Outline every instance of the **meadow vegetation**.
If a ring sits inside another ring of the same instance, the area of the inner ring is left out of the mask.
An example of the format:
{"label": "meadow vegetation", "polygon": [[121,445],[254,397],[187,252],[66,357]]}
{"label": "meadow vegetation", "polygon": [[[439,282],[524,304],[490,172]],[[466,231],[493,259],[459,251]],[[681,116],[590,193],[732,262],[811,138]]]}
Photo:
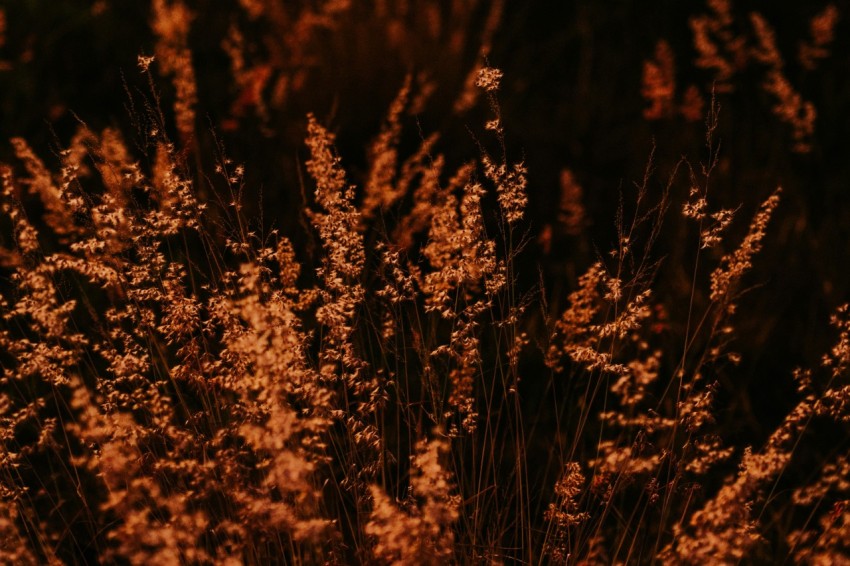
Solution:
{"label": "meadow vegetation", "polygon": [[[121,38],[105,76],[120,113],[104,117],[53,98],[46,107],[22,104],[50,33],[21,32],[39,2],[0,9],[0,75],[16,85],[5,96],[0,211],[0,562],[7,564],[850,564],[850,312],[847,274],[836,262],[848,259],[846,169],[831,169],[847,86],[847,4],[822,4],[791,30],[771,22],[788,17],[714,0],[684,16],[686,41],[656,37],[645,43],[622,106],[643,133],[619,185],[580,160],[617,163],[581,150],[538,158],[533,103],[520,85],[522,67],[498,43],[521,10],[502,1],[392,2],[237,0],[216,7],[200,0],[153,0],[133,6],[134,29]],[[99,30],[127,21],[121,1],[55,3],[53,8],[76,25]],[[19,107],[37,113],[38,131],[14,114]],[[548,109],[552,129],[564,110]]]}

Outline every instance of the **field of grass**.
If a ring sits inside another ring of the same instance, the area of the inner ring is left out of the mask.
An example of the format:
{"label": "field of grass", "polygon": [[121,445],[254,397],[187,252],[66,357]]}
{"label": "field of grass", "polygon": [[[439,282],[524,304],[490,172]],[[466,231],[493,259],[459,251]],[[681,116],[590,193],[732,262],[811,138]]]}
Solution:
{"label": "field of grass", "polygon": [[776,3],[569,0],[556,9],[538,2],[497,0],[138,0],[0,1],[0,564],[850,564],[850,164],[845,147],[850,136],[850,2]]}

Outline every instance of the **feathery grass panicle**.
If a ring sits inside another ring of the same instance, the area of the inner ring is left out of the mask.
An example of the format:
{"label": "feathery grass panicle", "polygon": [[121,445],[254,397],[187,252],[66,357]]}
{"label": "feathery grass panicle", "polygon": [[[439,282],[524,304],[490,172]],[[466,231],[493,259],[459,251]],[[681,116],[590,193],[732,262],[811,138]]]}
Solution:
{"label": "feathery grass panicle", "polygon": [[674,59],[672,50],[668,42],[660,39],[656,45],[654,60],[644,62],[642,86],[641,92],[645,100],[649,101],[651,107],[644,109],[644,117],[649,120],[657,120],[671,115],[673,111],[673,102],[676,88]]}
{"label": "feathery grass panicle", "polygon": [[161,73],[166,76],[171,76],[175,92],[174,111],[177,129],[183,144],[187,144],[195,137],[195,108],[197,104],[197,87],[189,39],[190,29],[194,16],[187,6],[180,0],[154,0],[151,7],[152,15],[151,27],[155,31],[158,40],[155,47],[156,59]]}
{"label": "feathery grass panicle", "polygon": [[359,281],[365,261],[365,254],[362,238],[357,229],[360,223],[360,214],[353,202],[354,195],[353,188],[347,184],[344,172],[333,147],[333,137],[311,114],[308,118],[308,136],[306,142],[312,156],[305,165],[316,183],[315,198],[321,210],[310,213],[311,219],[321,238],[327,255],[319,272],[324,284],[323,301],[317,312],[317,319],[329,329],[323,354],[325,363],[341,363],[345,366],[354,367],[359,365],[350,340],[352,334],[356,309],[363,299],[364,291]]}
{"label": "feathery grass panicle", "polygon": [[750,225],[748,233],[740,245],[734,252],[723,257],[721,264],[711,275],[711,300],[721,304],[722,309],[729,311],[734,310],[734,302],[737,283],[741,278],[752,266],[752,258],[761,248],[763,240],[766,234],[766,228],[771,216],[778,205],[781,189],[777,189],[768,199],[763,202]]}
{"label": "feathery grass panicle", "polygon": [[590,519],[590,514],[579,510],[581,508],[580,499],[585,490],[586,478],[582,473],[580,464],[572,461],[566,465],[564,473],[555,485],[554,492],[557,498],[557,503],[550,503],[545,516],[550,525],[547,534],[547,540],[545,552],[555,561],[565,563],[569,561],[572,555],[572,547],[578,545],[570,539],[570,532]]}
{"label": "feathery grass panicle", "polygon": [[803,68],[809,71],[815,70],[822,59],[826,59],[830,55],[829,47],[835,38],[835,28],[840,18],[840,12],[835,4],[830,3],[820,12],[814,15],[809,23],[810,33],[810,38],[800,41],[798,48],[798,59]]}
{"label": "feathery grass panicle", "polygon": [[458,518],[459,501],[454,489],[451,473],[444,469],[442,462],[448,453],[448,444],[444,439],[436,438],[430,441],[423,440],[417,443],[416,453],[412,458],[412,475],[410,479],[410,494],[399,509],[377,485],[372,488],[374,504],[370,519],[364,531],[375,540],[374,552],[376,557],[386,563],[396,565],[415,563],[436,566],[452,559],[455,554],[453,527]]}
{"label": "feathery grass panicle", "polygon": [[401,132],[401,117],[410,99],[412,79],[411,75],[407,75],[405,82],[396,97],[390,105],[385,122],[379,134],[372,144],[369,151],[370,172],[364,188],[365,192],[361,213],[366,219],[374,215],[376,211],[389,207],[405,194],[400,190],[406,187],[397,187],[394,183],[398,158],[397,149]]}

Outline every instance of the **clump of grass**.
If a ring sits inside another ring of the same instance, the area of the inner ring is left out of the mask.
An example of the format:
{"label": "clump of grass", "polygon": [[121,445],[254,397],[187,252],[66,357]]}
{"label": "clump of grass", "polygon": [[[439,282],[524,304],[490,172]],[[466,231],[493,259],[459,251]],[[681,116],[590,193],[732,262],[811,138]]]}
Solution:
{"label": "clump of grass", "polygon": [[[502,71],[479,60],[465,84],[462,113],[483,95],[487,113],[467,159],[441,154],[437,133],[406,143],[411,108],[422,104],[432,86],[410,73],[399,89],[375,138],[365,149],[368,167],[358,172],[346,163],[330,125],[311,113],[303,118],[302,224],[270,231],[246,213],[247,166],[231,162],[219,145],[206,163],[196,129],[197,87],[189,44],[190,12],[182,2],[153,2],[156,55],[138,60],[153,87],[155,68],[173,82],[175,144],[155,92],[134,116],[143,140],[134,147],[117,128],[93,131],[84,124],[50,164],[20,138],[11,140],[15,161],[0,166],[2,218],[0,313],[0,558],[9,563],[253,564],[632,563],[682,563],[788,559],[816,563],[847,562],[847,442],[824,455],[803,445],[820,430],[845,439],[850,412],[850,307],[840,307],[831,320],[839,339],[811,369],[788,370],[798,394],[761,445],[744,445],[730,428],[722,403],[746,353],[737,351],[739,307],[753,290],[750,275],[762,249],[771,245],[772,217],[783,204],[779,188],[759,202],[723,209],[712,194],[719,162],[717,104],[709,104],[704,162],[681,161],[664,183],[656,180],[653,155],[642,179],[620,198],[609,250],[600,250],[562,294],[529,284],[523,271],[535,228],[529,218],[528,166],[514,157],[500,105]],[[265,122],[309,67],[306,54],[268,53],[270,69],[247,68],[244,37],[234,25],[226,46],[241,97],[233,112],[240,120],[250,108]],[[243,1],[238,6],[251,21],[269,19],[277,30],[291,24],[301,39],[323,34],[353,6],[346,2],[319,2],[314,9],[272,11],[271,3]],[[693,113],[692,103],[675,102],[670,48],[662,43],[645,73],[650,119]],[[693,20],[702,66],[731,81],[730,63],[703,44],[716,35],[730,54],[737,49],[727,4],[715,1],[712,15]],[[554,229],[579,239],[589,223],[580,185],[564,168],[558,225],[539,241],[549,254]],[[664,285],[665,263],[658,250],[672,221],[684,226],[688,279],[683,300]],[[761,61],[773,74],[780,70],[769,28],[753,14]],[[811,65],[822,57],[835,16],[826,11],[805,54]],[[812,131],[797,112],[789,120],[799,150]],[[501,3],[489,10],[483,42],[487,52]],[[374,10],[392,21],[397,15],[386,6]],[[281,87],[266,101],[273,75]]]}

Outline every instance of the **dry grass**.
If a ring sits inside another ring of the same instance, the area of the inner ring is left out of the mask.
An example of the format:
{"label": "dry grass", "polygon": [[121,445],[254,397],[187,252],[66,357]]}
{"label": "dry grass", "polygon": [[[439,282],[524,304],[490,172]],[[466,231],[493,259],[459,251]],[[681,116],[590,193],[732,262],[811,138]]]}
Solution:
{"label": "dry grass", "polygon": [[[708,114],[704,156],[683,161],[659,184],[651,155],[644,178],[622,193],[612,232],[614,244],[578,270],[568,291],[552,291],[523,272],[535,261],[526,163],[514,156],[501,108],[503,73],[479,57],[451,107],[460,117],[478,105],[489,115],[471,129],[473,157],[464,160],[440,153],[437,133],[430,135],[413,119],[436,86],[425,75],[407,74],[377,135],[365,149],[367,168],[351,172],[328,122],[309,113],[300,122],[301,224],[270,231],[245,212],[250,170],[203,144],[187,2],[155,0],[149,13],[156,49],[137,61],[150,90],[131,111],[139,136],[113,128],[95,132],[84,124],[53,158],[41,158],[21,137],[10,140],[15,159],[0,166],[2,217],[0,249],[0,562],[12,564],[478,564],[715,563],[786,562],[841,564],[850,562],[850,452],[850,306],[839,307],[831,320],[837,335],[821,359],[774,377],[797,389],[762,443],[743,443],[723,405],[741,368],[739,308],[758,290],[750,276],[763,248],[770,247],[784,192],[767,186],[769,197],[726,209],[713,197],[720,160],[717,101],[691,86],[678,95],[671,46],[662,40],[643,70],[647,120]],[[222,130],[236,128],[250,114],[271,130],[271,115],[319,69],[317,45],[355,8],[351,2],[328,1],[290,8],[276,2],[240,0],[240,17],[272,35],[287,29],[286,45],[253,52],[236,19],[224,43],[237,95]],[[741,36],[727,1],[692,19],[698,66],[713,72],[717,91],[729,90],[745,65],[761,65],[777,119],[790,129],[788,147],[809,152],[816,112],[786,81],[773,30],[760,14],[751,14],[752,37]],[[460,21],[484,21],[475,41],[486,56],[503,6],[456,2],[448,14],[417,4],[408,12],[379,1],[372,7],[389,40],[405,45],[403,22],[413,19],[428,46],[461,33]],[[562,168],[558,222],[540,233],[541,258],[566,238],[580,238],[590,223],[582,188],[570,169]],[[816,16],[798,54],[808,70],[827,57],[838,12],[831,6]],[[690,277],[676,296],[667,284],[662,244],[679,236]],[[157,83],[170,80],[173,92],[160,99]],[[826,449],[811,439],[837,439]],[[462,35],[445,49],[462,50]]]}

